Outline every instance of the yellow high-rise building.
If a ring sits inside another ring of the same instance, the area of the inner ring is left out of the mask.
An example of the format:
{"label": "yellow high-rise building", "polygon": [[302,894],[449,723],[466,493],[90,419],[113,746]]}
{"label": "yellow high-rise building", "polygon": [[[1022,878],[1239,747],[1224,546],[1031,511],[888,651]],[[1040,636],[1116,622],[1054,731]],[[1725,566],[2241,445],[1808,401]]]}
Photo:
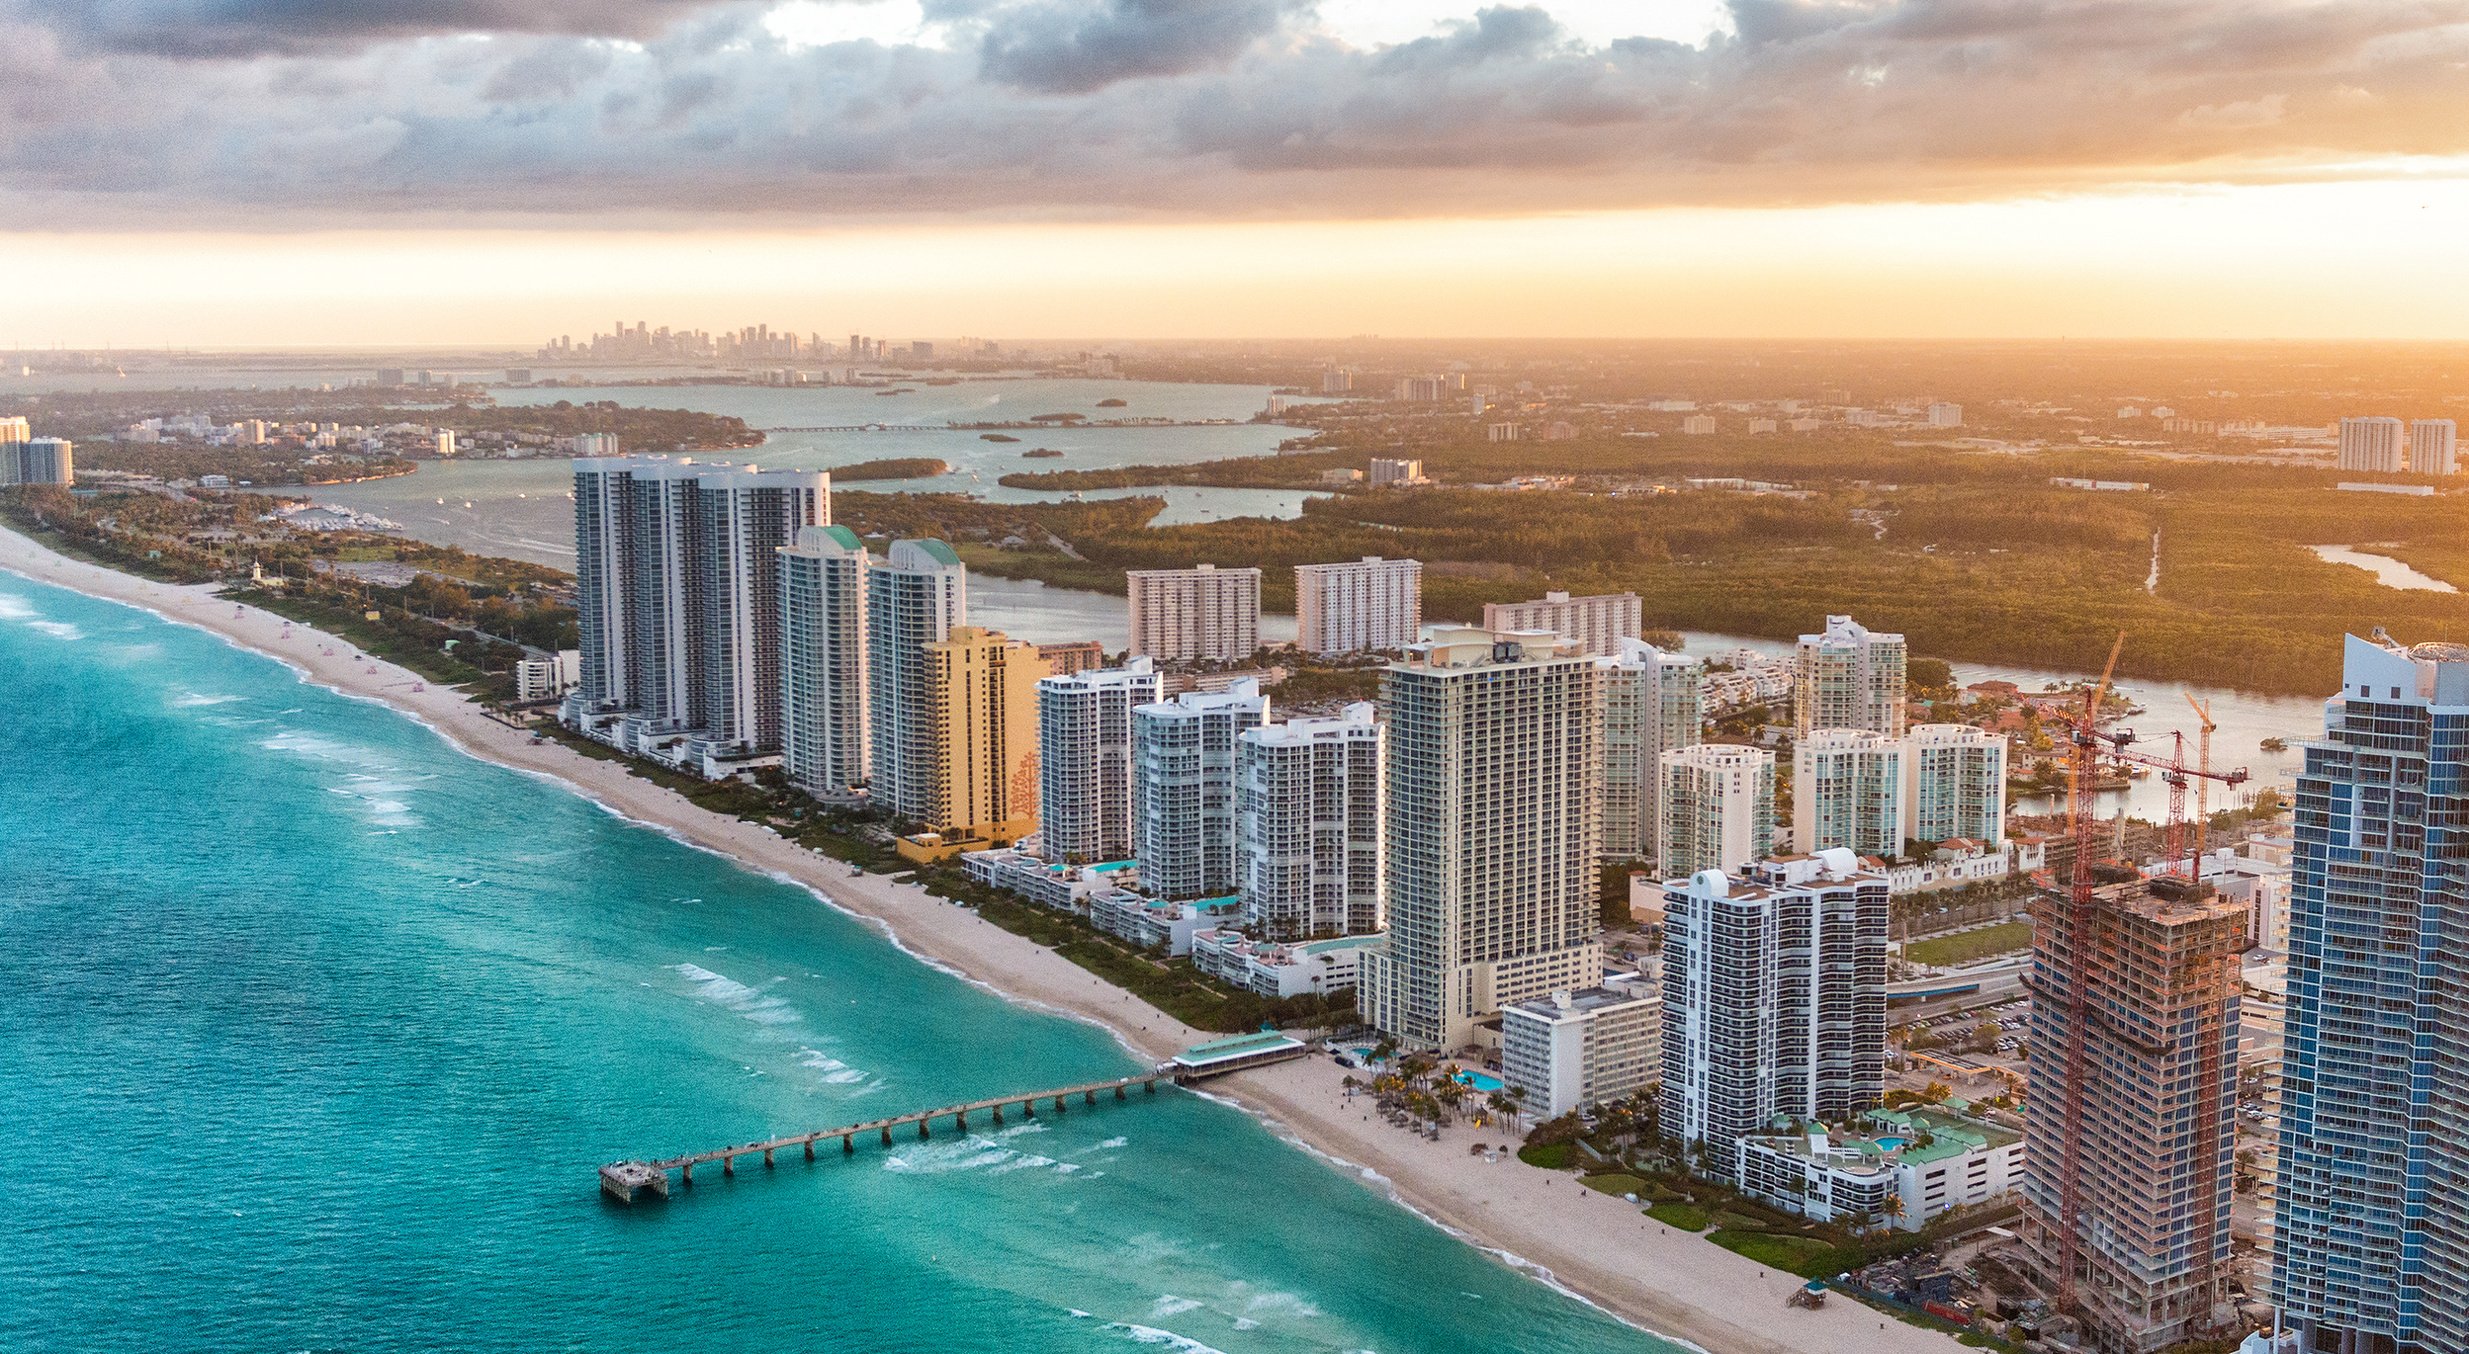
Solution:
{"label": "yellow high-rise building", "polygon": [[954,626],[942,641],[926,644],[929,707],[926,722],[937,748],[930,821],[946,843],[1009,844],[1036,831],[1039,809],[1038,684],[1051,670],[1034,645],[976,626]]}

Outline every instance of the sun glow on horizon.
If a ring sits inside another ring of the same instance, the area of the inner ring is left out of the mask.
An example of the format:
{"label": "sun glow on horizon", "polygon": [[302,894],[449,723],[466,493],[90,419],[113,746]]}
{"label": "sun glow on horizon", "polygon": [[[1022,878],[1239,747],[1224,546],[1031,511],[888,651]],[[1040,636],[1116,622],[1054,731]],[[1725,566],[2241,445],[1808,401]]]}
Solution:
{"label": "sun glow on horizon", "polygon": [[2469,234],[2469,180],[2423,173],[2368,181],[2164,190],[1973,203],[1635,211],[1506,218],[1328,222],[1074,225],[958,224],[681,232],[570,230],[333,231],[298,234],[19,234],[0,236],[13,294],[0,345],[39,347],[481,343],[525,345],[623,313],[712,328],[762,320],[807,329],[1042,338],[1404,336],[1601,337],[1882,337],[2469,338],[2469,277],[2457,265],[2457,242]]}

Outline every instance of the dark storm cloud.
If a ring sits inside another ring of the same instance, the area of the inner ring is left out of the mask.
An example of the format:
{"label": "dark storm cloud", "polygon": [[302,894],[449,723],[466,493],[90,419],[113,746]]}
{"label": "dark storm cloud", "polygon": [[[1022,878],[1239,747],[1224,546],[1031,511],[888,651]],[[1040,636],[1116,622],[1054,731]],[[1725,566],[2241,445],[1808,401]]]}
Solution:
{"label": "dark storm cloud", "polygon": [[[2331,174],[2358,158],[2469,153],[2469,0],[1732,0],[1732,31],[1699,47],[1639,38],[1594,47],[1571,38],[1539,5],[1485,7],[1430,38],[1371,51],[1348,49],[1313,28],[1307,0],[924,0],[937,45],[786,44],[751,3],[423,0],[407,5],[182,6],[171,0],[0,0],[0,187],[18,196],[17,221],[71,226],[576,219],[678,223],[847,216],[1326,216],[1959,198],[2157,179],[2235,181]],[[145,37],[150,19],[183,31]]]}
{"label": "dark storm cloud", "polygon": [[1086,94],[1131,78],[1175,75],[1221,65],[1277,29],[1286,12],[1302,7],[1297,0],[1108,0],[1097,4],[1046,0],[999,11],[980,41],[981,70],[994,81],[1049,94]]}
{"label": "dark storm cloud", "polygon": [[196,59],[215,59],[344,50],[374,41],[463,32],[549,33],[626,36],[651,32],[681,13],[707,5],[709,0],[28,0],[24,7],[30,19],[60,35],[68,46]]}

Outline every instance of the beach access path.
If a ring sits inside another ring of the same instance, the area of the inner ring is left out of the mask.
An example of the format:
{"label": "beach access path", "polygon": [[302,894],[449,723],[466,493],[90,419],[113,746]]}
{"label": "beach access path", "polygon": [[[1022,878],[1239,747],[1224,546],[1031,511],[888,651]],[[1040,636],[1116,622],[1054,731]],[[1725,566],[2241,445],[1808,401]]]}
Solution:
{"label": "beach access path", "polygon": [[[1904,1324],[1839,1295],[1816,1312],[1785,1306],[1800,1281],[1648,1218],[1634,1204],[1587,1188],[1571,1174],[1468,1154],[1484,1130],[1454,1127],[1434,1143],[1392,1127],[1366,1103],[1346,1101],[1340,1067],[1317,1057],[1225,1077],[1207,1087],[1346,1171],[1371,1175],[1398,1200],[1465,1238],[1641,1327],[1719,1354],[1947,1354],[1961,1347],[1951,1336]],[[1016,1001],[1098,1023],[1152,1064],[1216,1035],[1187,1026],[1046,949],[924,890],[814,854],[756,824],[709,812],[613,761],[591,758],[498,721],[462,693],[361,653],[348,641],[216,595],[213,586],[160,583],[64,556],[11,529],[0,528],[0,568],[89,595],[132,604],[290,664],[320,686],[386,704],[421,721],[472,756],[553,780],[624,816],[811,889],[844,910],[878,925],[906,950]]]}

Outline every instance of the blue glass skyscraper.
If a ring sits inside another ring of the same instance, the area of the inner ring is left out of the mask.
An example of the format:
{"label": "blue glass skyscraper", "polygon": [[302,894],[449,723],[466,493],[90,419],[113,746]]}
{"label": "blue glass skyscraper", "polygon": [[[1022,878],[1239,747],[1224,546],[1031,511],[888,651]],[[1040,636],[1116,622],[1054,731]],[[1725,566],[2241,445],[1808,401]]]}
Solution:
{"label": "blue glass skyscraper", "polygon": [[2325,738],[2307,745],[2297,791],[2273,1296],[2306,1350],[2351,1354],[2432,1354],[2469,1349],[2469,645],[2392,643],[2347,638],[2342,695],[2327,704]]}

